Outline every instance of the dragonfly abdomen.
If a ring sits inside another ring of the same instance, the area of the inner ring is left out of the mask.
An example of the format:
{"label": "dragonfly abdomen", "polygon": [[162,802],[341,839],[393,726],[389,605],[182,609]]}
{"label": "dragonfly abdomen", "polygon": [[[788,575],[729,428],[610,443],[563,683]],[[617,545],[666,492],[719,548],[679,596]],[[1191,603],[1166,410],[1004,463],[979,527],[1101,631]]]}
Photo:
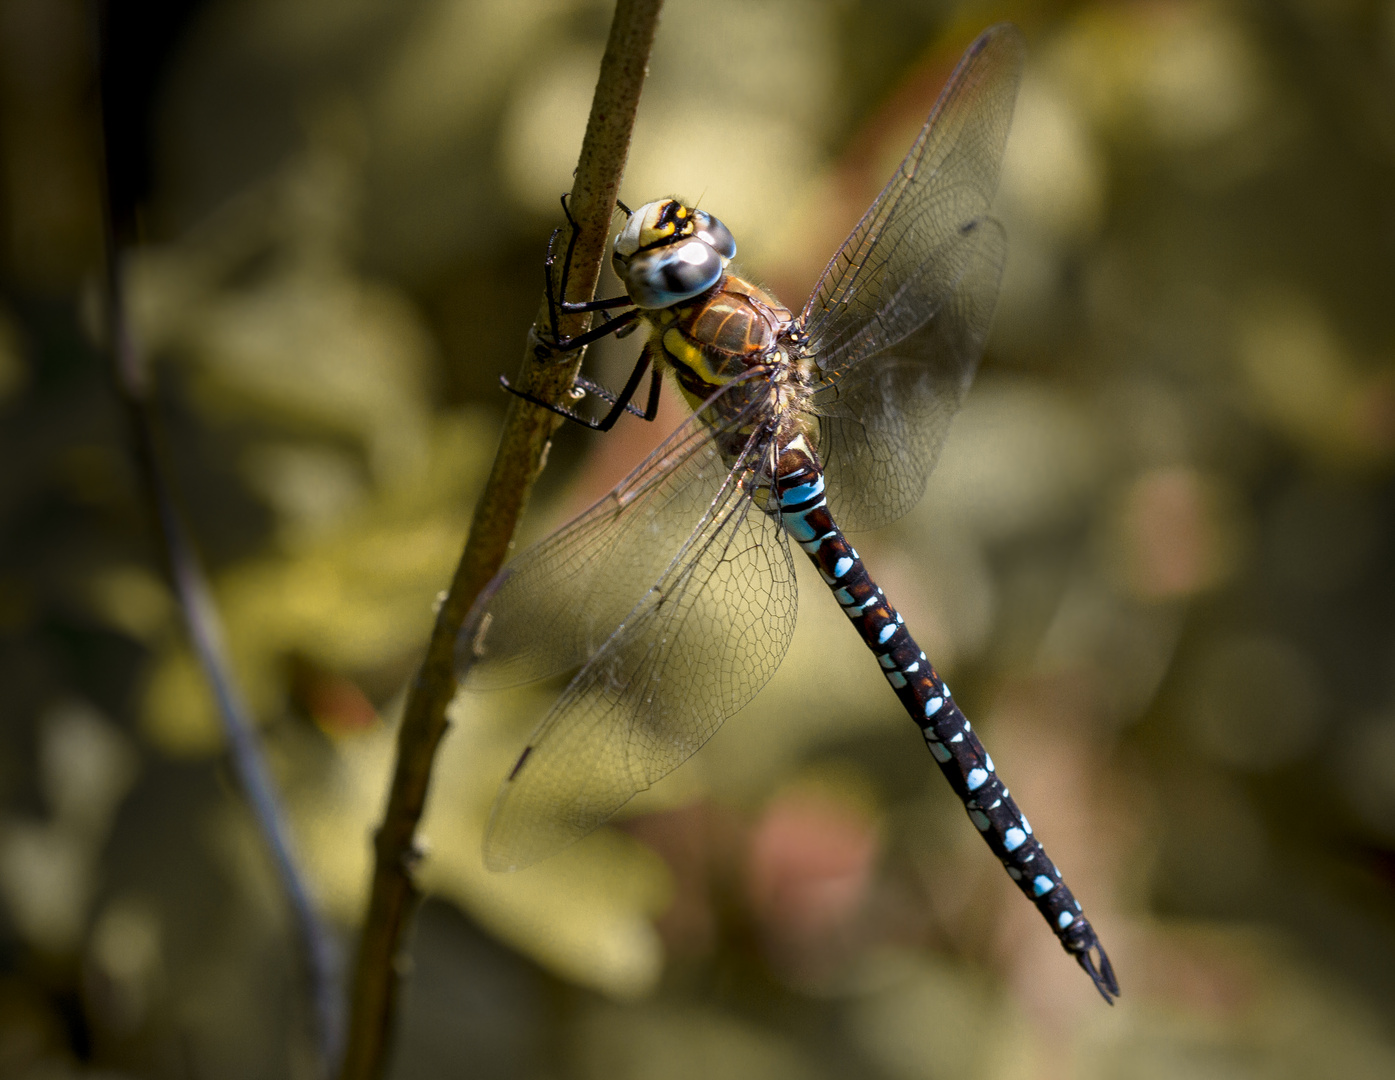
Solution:
{"label": "dragonfly abdomen", "polygon": [[934,759],[967,811],[971,820],[1022,892],[1035,904],[1067,951],[1075,956],[1108,1002],[1119,990],[1109,961],[1086,917],[997,773],[991,757],[933,667],[834,520],[826,504],[822,468],[801,437],[784,446],[774,484],[782,522],[790,537],[809,555],[845,613],[877,659],[888,682],[920,730]]}

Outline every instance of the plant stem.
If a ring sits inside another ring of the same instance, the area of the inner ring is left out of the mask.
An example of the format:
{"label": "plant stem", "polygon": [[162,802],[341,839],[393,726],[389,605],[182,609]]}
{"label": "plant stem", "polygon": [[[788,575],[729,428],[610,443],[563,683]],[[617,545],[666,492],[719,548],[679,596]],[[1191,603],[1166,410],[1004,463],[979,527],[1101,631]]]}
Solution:
{"label": "plant stem", "polygon": [[[368,911],[354,973],[349,1034],[341,1080],[376,1080],[385,1073],[390,1036],[394,1027],[398,988],[396,960],[417,894],[412,872],[419,855],[416,833],[425,804],[435,753],[447,727],[446,710],[456,690],[455,649],[457,636],[476,597],[499,570],[560,418],[515,396],[511,401],[493,468],[475,511],[468,539],[444,602],[440,606],[422,666],[410,688],[398,735],[396,763],[384,820],[375,837],[375,866]],[[569,203],[579,233],[568,271],[568,301],[593,297],[619,189],[662,0],[617,0]],[[580,353],[561,358],[535,354],[539,331],[545,326],[545,307],[534,326],[525,355],[524,389],[545,400],[558,400],[572,385],[583,359]],[[568,316],[561,330],[566,336],[584,330],[590,316]]]}
{"label": "plant stem", "polygon": [[[148,365],[131,331],[125,302],[121,242],[109,165],[107,115],[99,96],[98,153],[102,173],[105,256],[103,287],[109,351],[115,386],[127,418],[138,477],[191,644],[215,698],[234,775],[269,850],[290,910],[304,959],[313,1014],[313,1030],[319,1075],[332,1076],[340,1054],[344,1024],[338,945],[332,932],[322,921],[301,874],[284,813],[256,731],[256,724],[232,669],[226,646],[223,623],[189,529],[180,511],[159,436]],[[105,89],[108,13],[101,11],[99,55],[103,61],[99,82]]]}

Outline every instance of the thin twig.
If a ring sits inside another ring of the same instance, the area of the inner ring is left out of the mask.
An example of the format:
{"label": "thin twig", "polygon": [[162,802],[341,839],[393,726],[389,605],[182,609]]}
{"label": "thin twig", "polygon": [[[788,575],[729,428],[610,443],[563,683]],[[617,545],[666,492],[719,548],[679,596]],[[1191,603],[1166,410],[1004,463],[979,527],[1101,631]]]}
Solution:
{"label": "thin twig", "polygon": [[[98,150],[103,177],[103,204],[105,251],[104,286],[109,351],[116,389],[126,413],[138,474],[190,640],[217,702],[234,774],[269,849],[291,912],[304,956],[313,1010],[314,1037],[320,1074],[332,1075],[343,1042],[343,1006],[339,975],[339,950],[333,935],[320,918],[301,875],[279,798],[264,758],[251,713],[232,670],[225,643],[222,621],[189,531],[177,506],[173,485],[164,464],[151,397],[149,369],[130,329],[124,297],[121,249],[109,170],[107,115],[99,93]],[[100,59],[105,76],[107,34],[106,13],[102,11]]]}
{"label": "thin twig", "polygon": [[[415,835],[425,803],[435,753],[448,725],[444,714],[456,690],[454,657],[457,634],[477,596],[500,568],[559,417],[516,397],[511,402],[493,468],[475,512],[467,542],[446,597],[439,610],[424,661],[410,689],[398,735],[395,770],[384,820],[375,837],[375,867],[370,900],[354,976],[349,1037],[341,1080],[378,1080],[386,1070],[388,1045],[394,1025],[398,982],[395,962],[417,893],[412,874],[419,852]],[[582,301],[594,296],[662,0],[617,0],[569,203],[579,231],[569,270],[568,300]],[[523,388],[542,400],[558,400],[572,386],[581,362],[581,354],[559,359],[535,351],[544,316],[540,313],[526,350]],[[590,316],[566,316],[564,336],[584,331]]]}

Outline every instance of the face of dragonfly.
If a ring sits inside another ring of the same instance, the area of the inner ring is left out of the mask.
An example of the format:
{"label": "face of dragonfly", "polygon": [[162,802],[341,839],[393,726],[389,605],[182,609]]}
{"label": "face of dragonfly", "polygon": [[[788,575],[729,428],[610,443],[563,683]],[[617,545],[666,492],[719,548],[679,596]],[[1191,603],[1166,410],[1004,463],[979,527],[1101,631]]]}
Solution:
{"label": "face of dragonfly", "polygon": [[737,250],[734,239],[725,225],[707,212],[688,207],[675,199],[662,199],[634,209],[624,229],[616,236],[611,263],[633,302],[642,309],[662,309],[692,298],[717,284]]}

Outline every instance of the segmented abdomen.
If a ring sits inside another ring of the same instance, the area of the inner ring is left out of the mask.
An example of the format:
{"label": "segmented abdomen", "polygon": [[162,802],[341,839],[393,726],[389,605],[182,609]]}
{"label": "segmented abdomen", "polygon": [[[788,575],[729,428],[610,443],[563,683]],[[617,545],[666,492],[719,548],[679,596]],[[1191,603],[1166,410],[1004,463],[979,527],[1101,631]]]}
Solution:
{"label": "segmented abdomen", "polygon": [[[903,619],[873,580],[827,509],[821,467],[802,439],[796,439],[781,452],[775,486],[782,522],[792,538],[810,556],[842,608],[878,660],[885,677],[920,730],[935,761],[968,812],[970,819],[1023,893],[1036,905],[1068,952],[1076,957],[1107,1001],[1119,991],[1111,966],[1082,910],[996,772],[993,761],[948,690],[904,625]],[[1099,951],[1098,969],[1091,953]]]}

